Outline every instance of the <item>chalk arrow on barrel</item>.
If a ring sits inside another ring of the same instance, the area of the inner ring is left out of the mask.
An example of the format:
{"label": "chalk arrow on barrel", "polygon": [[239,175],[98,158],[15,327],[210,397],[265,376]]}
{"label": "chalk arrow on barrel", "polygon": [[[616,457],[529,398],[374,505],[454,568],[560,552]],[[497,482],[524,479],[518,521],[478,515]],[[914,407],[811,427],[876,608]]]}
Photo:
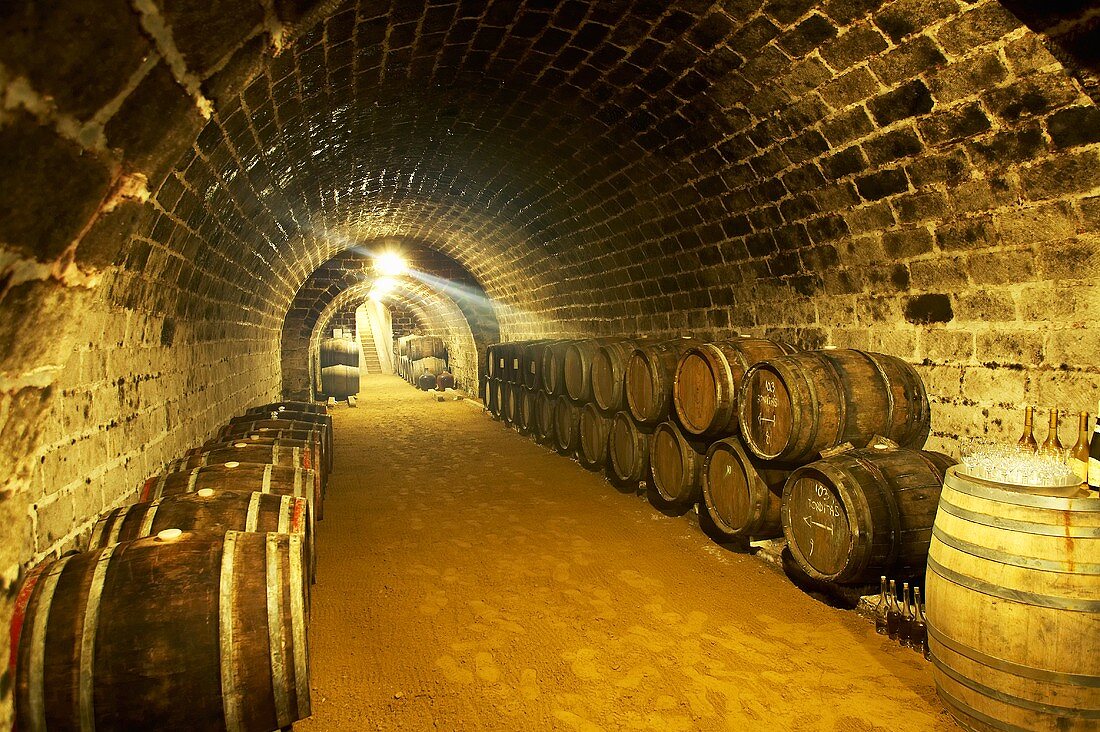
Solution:
{"label": "chalk arrow on barrel", "polygon": [[830,534],[834,533],[832,527],[812,520],[808,516],[804,517],[804,521],[809,525],[815,526],[827,530]]}

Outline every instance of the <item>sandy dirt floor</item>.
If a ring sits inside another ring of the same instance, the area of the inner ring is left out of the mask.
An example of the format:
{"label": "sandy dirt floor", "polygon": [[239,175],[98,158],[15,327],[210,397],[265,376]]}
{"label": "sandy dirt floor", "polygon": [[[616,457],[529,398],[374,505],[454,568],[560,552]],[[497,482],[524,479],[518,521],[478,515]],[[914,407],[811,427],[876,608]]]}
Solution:
{"label": "sandy dirt floor", "polygon": [[313,718],[295,725],[301,732],[340,730],[824,730],[840,732],[956,730],[936,696],[929,663],[876,634],[871,625],[851,612],[829,608],[793,586],[782,573],[760,560],[721,549],[684,519],[664,517],[640,498],[619,493],[601,477],[503,427],[467,402],[438,403],[392,376],[365,377],[357,409],[341,407],[333,413],[337,462],[317,536],[319,562],[311,629]]}

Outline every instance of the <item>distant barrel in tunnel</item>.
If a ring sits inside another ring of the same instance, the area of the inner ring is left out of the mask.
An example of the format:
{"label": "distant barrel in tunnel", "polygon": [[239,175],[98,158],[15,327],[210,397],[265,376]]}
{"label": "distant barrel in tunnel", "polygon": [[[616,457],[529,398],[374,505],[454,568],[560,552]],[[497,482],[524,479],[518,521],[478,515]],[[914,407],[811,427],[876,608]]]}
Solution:
{"label": "distant barrel in tunnel", "polygon": [[601,344],[592,359],[590,380],[591,384],[592,399],[599,408],[610,415],[626,408],[624,385],[627,364],[634,350],[638,347],[641,339],[616,340]]}
{"label": "distant barrel in tunnel", "polygon": [[611,426],[611,418],[605,415],[591,402],[581,407],[579,416],[578,427],[579,432],[577,456],[580,463],[585,467],[591,470],[603,469],[607,463],[609,435]]}
{"label": "distant barrel in tunnel", "polygon": [[325,395],[341,399],[358,394],[360,389],[360,373],[357,367],[345,365],[334,365],[321,368],[321,389]]}
{"label": "distant barrel in tunnel", "polygon": [[571,456],[575,453],[578,445],[580,410],[578,406],[570,400],[568,396],[563,394],[554,399],[554,436],[555,446],[559,453]]}
{"label": "distant barrel in tunnel", "polygon": [[567,349],[572,342],[571,340],[561,340],[548,344],[542,349],[540,370],[541,374],[541,387],[548,394],[555,397],[565,394],[564,373],[565,357]]}
{"label": "distant barrel in tunnel", "polygon": [[637,423],[627,411],[619,411],[612,419],[609,436],[609,470],[611,478],[618,484],[635,487],[648,476],[650,465],[650,440],[653,430]]}
{"label": "distant barrel in tunnel", "polygon": [[702,342],[692,339],[681,338],[673,340],[637,346],[628,361],[624,385],[629,412],[639,424],[655,427],[669,417],[673,404],[673,387],[677,363],[684,352]]}
{"label": "distant barrel in tunnel", "polygon": [[344,366],[359,368],[359,348],[356,340],[344,338],[329,338],[321,340],[319,358],[322,371],[327,367]]}

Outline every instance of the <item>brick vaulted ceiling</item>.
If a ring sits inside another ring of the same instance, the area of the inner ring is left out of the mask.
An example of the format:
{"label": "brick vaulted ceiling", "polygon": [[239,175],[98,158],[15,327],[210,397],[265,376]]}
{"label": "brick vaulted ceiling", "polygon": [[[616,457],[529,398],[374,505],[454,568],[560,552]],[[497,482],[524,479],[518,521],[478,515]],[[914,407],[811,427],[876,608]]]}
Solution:
{"label": "brick vaulted ceiling", "polygon": [[[122,266],[110,288],[116,302],[157,312],[276,325],[310,271],[362,238],[399,235],[428,241],[469,268],[493,299],[511,307],[527,330],[600,329],[602,320],[625,317],[652,328],[650,314],[735,305],[737,287],[765,298],[778,287],[806,296],[861,291],[882,294],[925,288],[936,266],[899,260],[944,249],[990,221],[959,222],[957,197],[983,212],[1014,196],[1040,202],[1066,193],[1058,177],[1096,163],[1095,151],[1039,166],[1053,150],[1078,145],[1073,120],[1096,121],[1089,99],[1034,35],[997,2],[942,0],[787,0],[542,2],[344,2],[335,4],[135,1],[130,8],[120,3],[28,4],[4,14],[5,35],[16,38],[0,55],[9,75],[27,80],[27,102],[12,109],[3,147],[38,144],[67,180],[52,199],[41,195],[4,223],[3,239],[40,261],[75,255],[78,268]],[[56,42],[91,36],[55,58],[27,53],[46,26]],[[60,140],[30,125],[30,113],[52,119]],[[134,193],[133,172],[147,176],[151,202]],[[756,325],[754,306],[740,302],[739,324]],[[680,323],[657,318],[666,329],[702,324],[686,315]],[[991,222],[1011,238],[1014,221]]]}

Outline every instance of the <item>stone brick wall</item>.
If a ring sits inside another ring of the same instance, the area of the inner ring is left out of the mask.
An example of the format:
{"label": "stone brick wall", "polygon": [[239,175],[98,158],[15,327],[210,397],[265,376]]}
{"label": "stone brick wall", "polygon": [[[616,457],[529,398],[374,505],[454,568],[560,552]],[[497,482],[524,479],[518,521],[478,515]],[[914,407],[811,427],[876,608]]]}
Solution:
{"label": "stone brick wall", "polygon": [[[364,243],[390,241],[447,259],[454,270],[425,272],[424,288],[401,300],[426,331],[452,334],[455,362],[475,379],[480,345],[498,338],[617,333],[767,334],[805,345],[859,346],[894,353],[918,365],[934,399],[932,447],[951,451],[967,435],[1017,436],[1023,404],[1090,409],[1100,395],[1097,354],[1100,115],[1095,104],[1095,16],[1089,12],[1037,16],[1022,3],[990,0],[783,0],[546,2],[228,1],[210,5],[92,0],[85,3],[23,3],[0,15],[0,311],[0,449],[5,465],[0,520],[15,528],[0,545],[0,625],[8,623],[10,596],[22,567],[71,545],[102,509],[128,499],[139,481],[247,405],[275,397],[284,384],[287,318],[317,318],[350,283],[299,309],[296,297],[325,264]],[[0,718],[10,711],[10,678],[0,678]]]}

